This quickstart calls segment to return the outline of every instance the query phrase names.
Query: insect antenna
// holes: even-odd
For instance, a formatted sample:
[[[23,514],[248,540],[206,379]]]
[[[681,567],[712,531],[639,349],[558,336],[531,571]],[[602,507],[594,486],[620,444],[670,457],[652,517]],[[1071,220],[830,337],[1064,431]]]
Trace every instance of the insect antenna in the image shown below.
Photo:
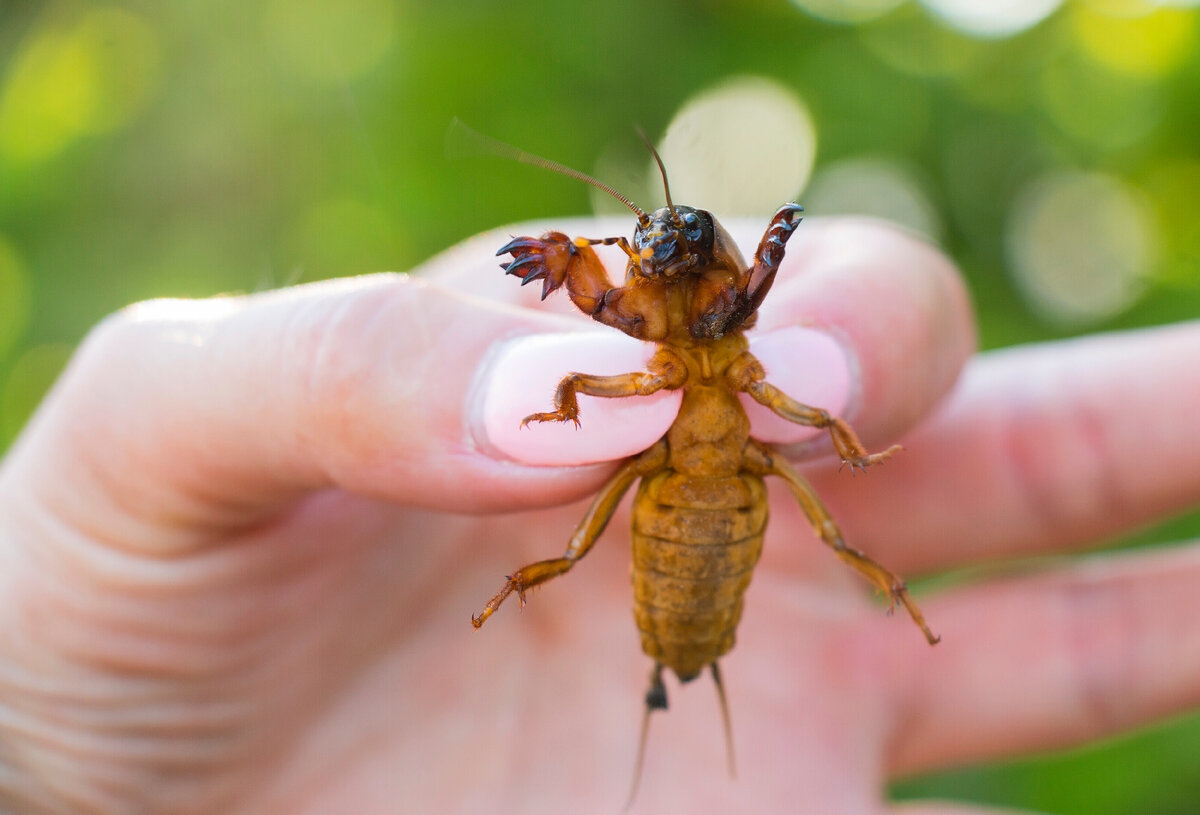
[[[455,117],[447,132],[447,154],[458,156],[480,151],[489,153],[570,177],[588,184],[612,196],[636,214],[640,223],[647,223],[649,219],[646,213],[638,207],[628,198],[609,186],[591,176],[560,163],[528,152],[474,130]]]
[[[667,173],[663,162],[659,154],[651,141],[645,132],[640,126],[636,126],[636,131],[641,139],[652,155],[657,165],[661,175],[664,187],[664,191],[667,205],[677,223],[679,220],[673,205],[669,188]]]

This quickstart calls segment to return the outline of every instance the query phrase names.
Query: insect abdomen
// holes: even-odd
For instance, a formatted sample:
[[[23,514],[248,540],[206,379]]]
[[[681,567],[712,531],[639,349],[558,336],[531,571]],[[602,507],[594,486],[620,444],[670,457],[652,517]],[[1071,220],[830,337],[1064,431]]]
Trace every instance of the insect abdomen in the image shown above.
[[[681,680],[688,680],[732,648],[743,605],[743,595],[760,555],[767,516],[765,489],[761,478],[747,473],[724,477],[702,477],[666,470],[642,481],[633,507],[633,565],[634,611],[646,655],[675,671]]]

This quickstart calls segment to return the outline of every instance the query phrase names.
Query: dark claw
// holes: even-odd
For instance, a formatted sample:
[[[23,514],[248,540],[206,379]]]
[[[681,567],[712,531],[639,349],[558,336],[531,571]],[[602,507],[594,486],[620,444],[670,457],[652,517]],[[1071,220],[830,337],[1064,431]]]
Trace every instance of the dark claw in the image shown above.
[[[496,257],[520,249],[530,249],[540,247],[543,243],[541,240],[529,237],[522,237],[513,239],[502,247],[496,252]]]
[[[523,286],[534,280],[546,275],[546,269],[542,266],[531,271],[522,278],[521,285]]]
[[[783,222],[791,226],[796,224],[799,214],[804,212],[804,208],[797,204],[789,204],[782,208],[782,209],[786,211]]]
[[[525,268],[531,266],[537,266],[541,264],[543,260],[543,256],[539,254],[533,253],[520,257],[508,264],[503,266],[507,274],[512,275],[522,273]],[[528,277],[523,282],[528,282]]]

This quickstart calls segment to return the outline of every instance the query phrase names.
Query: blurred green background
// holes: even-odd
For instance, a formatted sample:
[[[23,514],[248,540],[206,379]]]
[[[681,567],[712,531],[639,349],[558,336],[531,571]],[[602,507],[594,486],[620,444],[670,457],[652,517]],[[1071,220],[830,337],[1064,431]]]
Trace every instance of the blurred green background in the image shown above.
[[[583,185],[506,161],[446,158],[446,128],[455,116],[509,142],[601,176],[649,209],[662,203],[631,125],[639,123],[661,144],[679,200],[728,214],[767,215],[785,199],[798,198],[813,215],[859,211],[896,219],[938,241],[960,263],[975,293],[985,347],[1192,318],[1200,312],[1200,3],[1136,0],[969,2],[962,0],[730,0],[598,3],[350,0],[40,2],[0,2],[0,446],[10,443],[90,325],[127,303],[146,298],[250,291],[338,275],[410,268],[467,235],[512,221],[613,208]],[[910,780],[894,787],[897,797],[945,795],[1073,815],[1196,813],[1200,797],[1200,721],[1193,717],[1073,753]],[[1194,515],[1143,533],[1134,544],[1200,535]]]

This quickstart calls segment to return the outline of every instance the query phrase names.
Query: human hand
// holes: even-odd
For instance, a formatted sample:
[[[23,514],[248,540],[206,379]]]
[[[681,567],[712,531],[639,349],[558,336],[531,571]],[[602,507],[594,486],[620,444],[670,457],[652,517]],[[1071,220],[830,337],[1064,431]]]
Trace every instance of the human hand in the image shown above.
[[[95,330],[0,469],[0,802],[14,812],[615,812],[631,773],[647,662],[636,646],[619,517],[580,569],[536,594],[523,615],[507,608],[476,634],[468,620],[512,567],[560,552],[589,496],[613,468],[522,466],[481,441],[477,375],[496,340],[586,328],[553,298],[535,312],[536,295],[503,278],[490,254],[504,241],[486,235],[433,260],[416,279],[386,276],[318,284],[246,298],[139,304]],[[671,691],[672,711],[653,722],[638,810],[694,812],[734,809],[880,812],[880,787],[891,775],[1078,742],[1198,703],[1200,639],[1187,629],[1197,610],[1200,563],[1194,549],[1120,556],[923,599],[927,616],[945,641],[932,650],[905,619],[888,619],[812,534],[784,492],[773,490],[773,518],[735,649],[724,661],[740,767],[739,781],[726,780],[715,694],[697,686]],[[804,320],[833,330],[855,359],[848,416],[868,443],[890,440],[923,419],[894,461],[852,480],[825,459],[808,470],[852,542],[904,576],[1007,555],[1067,550],[1196,501],[1200,459],[1180,435],[1197,400],[1200,329],[1190,326],[991,355],[974,362],[953,398],[926,418],[972,348],[969,314],[952,270],[932,249],[872,224],[816,221],[798,232],[759,323],[761,333]],[[574,231],[614,235],[626,226],[592,225]]]

